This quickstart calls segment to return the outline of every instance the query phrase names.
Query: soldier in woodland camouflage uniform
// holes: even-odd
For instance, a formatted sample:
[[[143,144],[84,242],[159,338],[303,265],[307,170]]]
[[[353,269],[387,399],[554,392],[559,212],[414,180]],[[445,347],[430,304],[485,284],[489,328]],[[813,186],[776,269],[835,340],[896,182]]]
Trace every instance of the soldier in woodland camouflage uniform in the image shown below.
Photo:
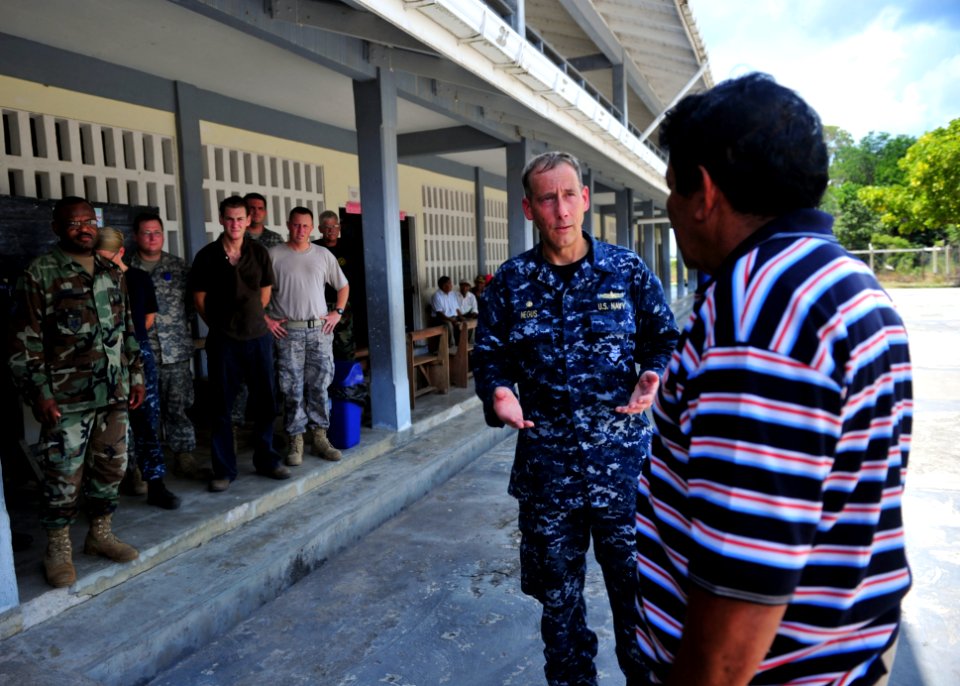
[[[349,285],[333,254],[325,248],[310,243],[310,235],[313,229],[313,214],[308,208],[297,207],[291,210],[288,223],[289,239],[286,244],[272,248],[270,253],[275,275],[275,284],[266,321],[276,340],[280,385],[284,395],[285,427],[290,440],[286,462],[290,465],[301,465],[303,452],[303,437],[308,425],[312,425],[313,453],[325,459],[335,461],[341,458],[340,451],[330,444],[326,434],[329,423],[327,407],[327,389],[334,376],[333,332],[343,314],[349,293]],[[336,290],[336,303],[328,314],[324,290],[327,284]]]
[[[586,554],[592,536],[596,557],[602,569],[613,613],[618,659],[629,685],[647,683],[634,634],[635,618],[634,516],[638,474],[651,437],[644,411],[650,405],[679,333],[659,282],[633,251],[597,242],[580,229],[590,201],[576,159],[564,153],[547,153],[530,161],[524,171],[524,213],[540,230],[541,244],[504,264],[485,291],[473,359],[477,391],[489,424],[521,429],[508,492],[519,500],[521,588],[544,605],[541,624],[547,681],[551,686],[596,685],[596,636],[587,626],[583,594]]]
[[[40,519],[49,537],[44,563],[48,582],[55,587],[68,586],[75,581],[69,527],[77,518],[79,497],[82,491],[91,524],[83,552],[102,555],[116,561],[129,561],[139,556],[135,549],[119,540],[111,531],[111,517],[117,506],[117,490],[126,466],[127,408],[141,405],[145,392],[140,355],[133,327],[125,284],[117,266],[93,254],[97,233],[97,220],[93,207],[83,198],[67,197],[55,204],[52,227],[60,240],[52,252],[31,262],[18,284],[18,309],[9,364],[16,382],[41,425],[41,465],[44,472],[44,509]]]
[[[194,385],[190,366],[194,350],[189,318],[192,314],[192,306],[187,297],[187,282],[188,268],[182,259],[162,250],[164,243],[164,233],[161,219],[157,214],[145,213],[138,216],[134,223],[134,238],[138,248],[124,260],[132,267],[142,269],[150,274],[155,289],[158,306],[154,327],[149,331],[150,344],[157,361],[159,376],[161,423],[166,444],[174,454],[174,470],[181,474],[197,478],[209,477],[209,468],[199,463],[192,454],[196,447],[195,429],[186,412],[194,403]]]

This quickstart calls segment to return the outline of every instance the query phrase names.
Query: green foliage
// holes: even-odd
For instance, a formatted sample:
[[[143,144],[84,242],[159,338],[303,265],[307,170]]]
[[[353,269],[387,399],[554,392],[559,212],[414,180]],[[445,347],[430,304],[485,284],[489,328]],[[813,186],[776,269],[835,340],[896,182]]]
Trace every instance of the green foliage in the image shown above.
[[[841,132],[847,136],[836,134],[830,137],[838,146],[831,159],[830,177],[836,183],[854,183],[861,186],[882,185],[889,185],[903,182],[903,173],[897,164],[916,140],[912,137],[903,135],[893,137],[887,133],[872,132],[862,138],[858,144],[852,144],[852,139],[848,133]]]
[[[883,229],[878,214],[860,199],[859,192],[863,189],[855,183],[846,182],[830,188],[829,197],[837,208],[830,210],[835,217],[834,231],[841,244],[852,250],[858,250],[867,249],[873,235]]]
[[[951,233],[955,236],[960,222],[960,119],[954,119],[947,127],[939,128],[922,136],[907,152],[900,164],[905,176],[904,184],[909,200],[910,212],[914,220],[934,239],[942,239]]]

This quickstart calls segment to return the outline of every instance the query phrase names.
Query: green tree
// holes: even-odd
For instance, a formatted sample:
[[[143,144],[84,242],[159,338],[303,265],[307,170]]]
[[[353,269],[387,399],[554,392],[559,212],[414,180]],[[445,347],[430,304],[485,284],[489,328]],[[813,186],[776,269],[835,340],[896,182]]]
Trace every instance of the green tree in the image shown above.
[[[952,120],[946,127],[939,128],[922,136],[907,152],[900,165],[905,175],[905,185],[909,192],[910,212],[915,220],[933,240],[942,240],[951,236],[956,241],[957,228],[960,223],[960,118]]]
[[[825,138],[831,158],[830,174],[831,182],[821,207],[836,216],[835,233],[842,244],[850,249],[867,249],[874,235],[883,232],[897,222],[891,220],[889,225],[882,221],[883,205],[875,195],[864,189],[903,183],[904,173],[897,164],[914,142],[912,137],[872,132],[856,143],[848,132],[836,127],[825,127]]]
[[[886,178],[896,178],[893,183],[862,188],[858,193],[859,199],[869,208],[878,214],[882,225],[888,234],[911,237],[918,244],[929,245],[945,240],[953,242],[960,238],[960,121],[956,118],[946,127],[927,133],[909,147],[898,163],[899,176],[891,174]]]

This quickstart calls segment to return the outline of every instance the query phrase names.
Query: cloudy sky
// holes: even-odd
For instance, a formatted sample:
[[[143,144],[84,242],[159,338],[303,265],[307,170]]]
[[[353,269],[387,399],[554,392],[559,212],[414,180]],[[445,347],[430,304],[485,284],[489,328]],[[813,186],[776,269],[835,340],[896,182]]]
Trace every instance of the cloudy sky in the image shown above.
[[[709,54],[715,82],[751,71],[769,72],[781,83],[798,91],[819,113],[825,124],[847,129],[857,140],[871,131],[918,136],[960,117],[960,0],[689,0]]]

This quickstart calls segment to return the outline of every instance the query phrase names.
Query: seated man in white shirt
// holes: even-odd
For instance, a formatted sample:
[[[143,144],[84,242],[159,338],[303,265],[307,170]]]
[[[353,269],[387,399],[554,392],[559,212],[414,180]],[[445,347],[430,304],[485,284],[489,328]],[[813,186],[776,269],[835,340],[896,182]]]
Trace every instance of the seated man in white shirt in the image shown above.
[[[461,280],[459,284],[459,293],[457,294],[458,308],[461,316],[465,318],[477,318],[479,313],[477,298],[471,290],[471,283],[466,280]]]
[[[453,292],[453,286],[451,278],[444,274],[438,280],[438,289],[431,298],[431,311],[433,319],[432,326],[442,325],[447,326],[450,345],[455,345],[456,336],[455,328],[462,320],[457,294]]]

